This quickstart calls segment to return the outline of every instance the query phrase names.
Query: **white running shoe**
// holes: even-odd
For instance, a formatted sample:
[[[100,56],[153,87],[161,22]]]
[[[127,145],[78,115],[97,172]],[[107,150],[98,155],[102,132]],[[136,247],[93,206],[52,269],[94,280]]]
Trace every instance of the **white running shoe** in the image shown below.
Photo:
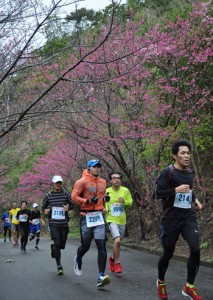
[[[99,276],[98,280],[97,287],[103,287],[108,284],[110,283],[110,277],[107,275],[103,276]]]
[[[79,269],[77,261],[77,254],[74,258],[74,271],[77,276],[81,276],[82,274],[82,270]]]

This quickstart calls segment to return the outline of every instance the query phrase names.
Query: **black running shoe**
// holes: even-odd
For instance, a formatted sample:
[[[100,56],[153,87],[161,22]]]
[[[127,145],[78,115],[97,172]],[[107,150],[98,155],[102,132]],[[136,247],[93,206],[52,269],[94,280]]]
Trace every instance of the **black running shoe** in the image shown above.
[[[57,271],[57,275],[63,275],[63,270],[62,266],[58,266]]]

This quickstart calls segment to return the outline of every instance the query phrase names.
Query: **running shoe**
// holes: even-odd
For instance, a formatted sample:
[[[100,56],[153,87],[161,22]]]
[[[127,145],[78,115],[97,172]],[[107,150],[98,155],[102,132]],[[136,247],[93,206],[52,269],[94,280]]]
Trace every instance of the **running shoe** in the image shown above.
[[[35,249],[38,250],[39,250],[39,249],[38,245],[35,245]]]
[[[54,251],[54,242],[51,242],[50,245],[50,254],[52,258],[55,258]]]
[[[98,280],[97,287],[103,287],[108,284],[110,283],[110,277],[107,275],[103,276],[105,275],[100,275],[102,276],[99,276]]]
[[[114,259],[113,260],[111,256],[108,258],[109,268],[111,272],[115,272],[115,268]]]
[[[77,254],[74,258],[74,271],[77,276],[81,276],[82,275],[82,271],[83,270],[79,269],[77,258]]]
[[[122,273],[122,268],[120,263],[116,263],[115,266],[115,273]]]
[[[203,300],[203,298],[199,295],[198,294],[194,286],[195,285],[190,285],[188,288],[185,284],[182,290],[182,294],[185,296],[187,296],[192,300]]]
[[[63,270],[62,266],[58,266],[57,269],[57,275],[63,275]]]
[[[165,282],[161,282],[158,280],[157,280],[156,284],[157,282],[158,291],[158,295],[159,299],[163,299],[166,300],[168,299],[168,297],[166,289],[166,284]]]
[[[4,239],[4,242],[6,242],[6,239]]]

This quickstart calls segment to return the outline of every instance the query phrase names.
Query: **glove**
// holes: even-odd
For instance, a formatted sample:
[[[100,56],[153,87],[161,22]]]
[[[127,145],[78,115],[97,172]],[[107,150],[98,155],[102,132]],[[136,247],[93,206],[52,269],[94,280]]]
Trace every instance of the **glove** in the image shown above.
[[[109,202],[110,200],[110,196],[108,195],[110,193],[107,193],[107,195],[104,196],[103,201],[105,202]]]
[[[87,200],[87,204],[93,203],[96,204],[98,203],[98,199],[96,195],[95,194],[92,198]]]

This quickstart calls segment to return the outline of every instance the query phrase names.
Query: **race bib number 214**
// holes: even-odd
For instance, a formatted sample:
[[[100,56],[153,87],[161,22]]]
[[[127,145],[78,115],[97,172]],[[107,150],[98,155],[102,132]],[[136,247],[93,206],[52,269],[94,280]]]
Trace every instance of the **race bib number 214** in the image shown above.
[[[187,209],[191,208],[192,200],[192,191],[188,192],[190,193],[176,193],[175,198],[174,205],[172,206],[180,208]]]

